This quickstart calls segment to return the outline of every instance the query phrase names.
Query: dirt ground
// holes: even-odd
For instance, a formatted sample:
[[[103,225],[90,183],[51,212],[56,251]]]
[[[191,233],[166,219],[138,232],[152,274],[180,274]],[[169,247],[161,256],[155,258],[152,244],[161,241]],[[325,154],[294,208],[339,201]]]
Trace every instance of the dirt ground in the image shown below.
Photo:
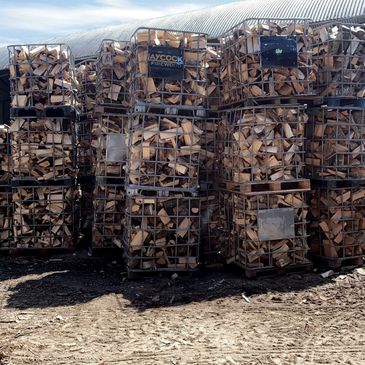
[[[209,270],[191,278],[179,277],[173,281],[170,277],[128,281],[120,262],[88,256],[84,255],[64,256],[58,260],[19,258],[0,258],[0,365],[47,364],[190,364],[314,364],[365,364],[365,270],[354,270],[324,279],[317,273],[248,281],[243,279],[238,272],[223,270]]]

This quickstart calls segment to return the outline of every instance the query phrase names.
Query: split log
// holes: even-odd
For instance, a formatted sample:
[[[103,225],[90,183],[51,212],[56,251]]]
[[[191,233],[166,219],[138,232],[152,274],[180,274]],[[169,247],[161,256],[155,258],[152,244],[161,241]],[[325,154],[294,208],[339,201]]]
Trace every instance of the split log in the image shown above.
[[[77,96],[80,109],[82,113],[92,113],[94,109],[96,102],[96,59],[89,59],[84,61],[77,67],[76,71],[76,75],[78,83],[78,91]]]
[[[344,107],[336,108],[322,107],[324,108],[312,110],[311,120],[307,127],[307,131],[306,156],[305,160],[309,177],[316,178],[337,179],[360,178],[365,178],[365,110],[358,108]]]
[[[276,267],[281,268],[291,265],[309,262],[307,259],[307,231],[306,233],[308,207],[306,203],[305,193],[296,192],[292,193],[245,195],[234,194],[233,219],[234,224],[233,231],[234,242],[236,249],[235,262],[246,268],[255,268]]]
[[[10,150],[10,136],[8,132],[8,127],[6,126],[0,126],[0,184],[9,182],[11,174],[10,159],[11,161]]]
[[[183,196],[182,194],[176,194],[173,196],[165,198],[145,196],[136,196],[128,198],[126,211],[127,217],[127,232],[125,236],[124,246],[127,259],[127,265],[129,270],[142,270],[153,271],[161,269],[188,270],[196,269],[198,264],[199,229],[200,209],[200,199]]]
[[[12,225],[13,217],[12,210],[13,212],[12,205],[12,194],[9,188],[2,187],[0,191],[0,248],[6,248],[10,247],[11,243],[12,233],[13,228]]]
[[[311,192],[310,209],[310,217],[311,223],[309,226],[311,237],[311,250],[314,255],[332,259],[361,256],[365,254],[365,187],[332,188],[317,188]]]
[[[250,107],[233,110],[224,114],[223,123],[228,129],[225,137],[225,147],[223,151],[222,175],[226,180],[241,184],[246,182],[259,181],[291,180],[302,178],[304,163],[304,139],[305,125],[308,119],[303,107],[294,105],[278,107]]]
[[[34,107],[41,110],[50,105],[74,105],[76,97],[77,81],[74,72],[74,61],[69,47],[63,44],[49,44],[47,45],[31,45],[9,46],[9,60],[12,107]]]
[[[77,194],[76,189],[72,186],[30,186],[26,187],[19,187],[13,188],[14,218],[14,229],[15,247],[20,248],[66,248],[74,246],[74,203],[77,198]]]
[[[343,24],[337,22],[329,24],[322,25],[314,30],[313,61],[318,71],[316,87],[317,94],[324,96],[344,96],[364,98],[365,94],[365,88],[364,84],[365,78],[364,57],[365,47],[364,43],[365,39],[365,27],[363,24],[353,25]]]
[[[94,192],[94,218],[92,234],[92,246],[98,248],[114,247],[113,246],[121,247],[122,245],[123,235],[125,227],[125,193],[124,184],[120,185],[112,184],[103,184],[97,183]]]
[[[189,117],[176,117],[160,115],[136,114],[132,118],[128,144],[128,161],[127,165],[128,177],[130,184],[145,187],[163,187],[185,189],[198,189],[199,160],[201,148],[201,137],[204,132],[197,126],[197,119]]]
[[[97,94],[97,104],[102,105],[111,105],[116,106],[118,105],[124,108],[128,108],[130,105],[129,84],[130,86],[130,67],[129,63],[131,54],[129,42],[116,41],[112,40],[103,40],[100,48],[98,52],[97,69],[97,82],[96,86]]]
[[[11,123],[9,130],[11,134],[11,154],[12,158],[13,174],[15,178],[32,178],[40,181],[44,180],[61,179],[76,176],[75,151],[75,137],[73,120],[68,118],[15,118]]]
[[[298,22],[283,21],[279,23],[272,20],[256,20],[246,21],[230,30],[221,37],[222,50],[222,57],[221,80],[223,84],[223,90],[222,103],[226,105],[243,101],[251,98],[262,97],[288,97],[308,95],[313,94],[313,83],[315,76],[312,67],[310,42],[312,35],[307,21]],[[294,44],[291,48],[291,54],[286,54],[289,48],[282,48],[280,44],[273,44],[270,50],[276,49],[280,53],[266,55],[264,48],[268,41],[262,37],[275,37],[271,41],[282,41],[284,36],[294,36]],[[270,60],[269,64],[265,65],[265,60]],[[293,62],[289,64],[285,63],[289,60]]]
[[[206,106],[207,88],[207,75],[206,58],[207,40],[205,34],[141,28],[132,36],[131,42],[132,50],[131,69],[133,77],[131,81],[131,88],[133,103],[137,102],[178,106]],[[155,46],[159,48],[157,53],[153,53]]]

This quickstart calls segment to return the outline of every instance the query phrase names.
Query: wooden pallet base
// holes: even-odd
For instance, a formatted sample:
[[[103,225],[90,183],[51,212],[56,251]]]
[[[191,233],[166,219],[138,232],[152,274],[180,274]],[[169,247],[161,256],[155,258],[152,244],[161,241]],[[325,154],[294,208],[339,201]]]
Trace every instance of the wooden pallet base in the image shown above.
[[[192,276],[197,274],[198,273],[198,269],[186,270],[179,270],[159,268],[160,269],[152,270],[131,270],[127,269],[127,276],[129,280],[136,280],[154,277],[165,278],[171,278],[172,275],[176,273],[178,276],[186,278],[192,277]]]
[[[73,254],[75,251],[75,247],[71,247],[69,248],[8,248],[0,249],[0,256],[23,257],[38,257],[42,258],[54,256],[58,255],[62,255]]]
[[[110,104],[112,105],[99,105],[95,106],[94,111],[94,116],[107,115],[116,115],[114,116],[121,115],[125,115],[127,114],[129,109],[122,106],[123,105],[114,104],[116,105]]]
[[[348,267],[363,266],[364,264],[364,260],[363,256],[336,258],[321,257],[315,256],[317,257],[313,257],[313,261],[315,261],[318,265],[319,266],[328,268],[333,269],[339,269],[344,267]]]

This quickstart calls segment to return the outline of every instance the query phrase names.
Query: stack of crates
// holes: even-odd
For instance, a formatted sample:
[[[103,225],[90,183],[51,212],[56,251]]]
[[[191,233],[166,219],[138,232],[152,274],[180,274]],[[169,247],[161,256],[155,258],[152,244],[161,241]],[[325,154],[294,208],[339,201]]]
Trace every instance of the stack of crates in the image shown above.
[[[8,251],[12,235],[12,196],[10,182],[11,178],[10,163],[10,141],[9,137],[8,128],[6,125],[0,125],[0,251]]]
[[[315,77],[312,66],[310,44],[310,32],[307,20],[251,19],[236,26],[223,35],[221,39],[222,53],[221,79],[223,83],[221,121],[219,129],[219,145],[221,146],[220,183],[225,204],[225,218],[227,234],[226,260],[243,268],[247,277],[283,272],[311,270],[312,266],[307,257],[307,216],[308,208],[306,194],[310,189],[310,181],[304,178],[304,156],[305,128],[308,118],[303,100],[313,95],[313,81]]]
[[[75,129],[76,111],[75,107],[76,95],[76,82],[73,57],[69,48],[63,44],[43,44],[39,45],[23,45],[9,46],[10,80],[12,105],[10,126],[9,130],[11,143],[11,179],[14,218],[13,223],[14,239],[12,249],[71,249],[74,245],[75,232],[76,168]]]
[[[364,207],[365,203],[365,148],[364,144],[365,132],[365,84],[364,25],[334,23],[322,24],[314,30],[313,60],[319,70],[316,86],[317,93],[325,98],[321,107],[311,109],[307,131],[306,162],[308,176],[312,181],[312,190],[310,200],[310,215],[311,251],[313,258],[328,267],[335,268],[362,264],[365,251],[364,237],[365,233]]]
[[[128,141],[126,228],[124,239],[125,254],[129,275],[148,272],[175,271],[185,272],[197,270],[199,259],[201,204],[199,193],[199,164],[205,136],[205,122],[207,115],[207,35],[180,31],[145,28],[139,28],[131,38],[132,55],[131,60],[131,110],[129,124]]]
[[[93,197],[94,207],[94,216],[92,234],[92,249],[98,249],[111,248],[115,246],[122,247],[122,240],[125,223],[125,170],[127,149],[126,141],[128,126],[128,114],[130,102],[129,89],[129,80],[130,74],[129,69],[130,49],[129,42],[109,40],[103,40],[98,53],[96,68],[97,72],[96,85],[96,105],[94,111],[95,121],[92,133],[93,139],[92,146],[96,151],[95,178],[95,185]]]
[[[96,57],[87,59],[80,63],[76,69],[76,75],[78,83],[78,107],[80,112],[76,124],[77,150],[77,177],[80,196],[79,209],[79,231],[82,242],[90,243],[94,215],[93,204],[93,193],[95,186],[96,145],[97,141],[94,131],[97,127],[97,120],[94,115],[94,111],[96,104],[96,81],[97,77],[96,66]]]

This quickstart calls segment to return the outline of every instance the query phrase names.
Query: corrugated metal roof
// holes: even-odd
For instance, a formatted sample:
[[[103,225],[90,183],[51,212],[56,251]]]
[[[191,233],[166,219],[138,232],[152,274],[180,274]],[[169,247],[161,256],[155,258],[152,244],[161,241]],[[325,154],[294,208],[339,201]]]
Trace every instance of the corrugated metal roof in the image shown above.
[[[143,26],[164,28],[208,33],[213,39],[235,25],[248,18],[307,18],[317,22],[325,20],[361,16],[365,16],[365,0],[267,0],[246,0],[184,13],[147,20],[135,21],[120,25],[107,27],[61,36],[46,40],[46,42],[66,43],[70,46],[76,58],[85,57],[95,54],[102,40],[106,38],[121,40],[128,40],[136,28]],[[0,68],[7,67],[7,48],[0,48]]]

